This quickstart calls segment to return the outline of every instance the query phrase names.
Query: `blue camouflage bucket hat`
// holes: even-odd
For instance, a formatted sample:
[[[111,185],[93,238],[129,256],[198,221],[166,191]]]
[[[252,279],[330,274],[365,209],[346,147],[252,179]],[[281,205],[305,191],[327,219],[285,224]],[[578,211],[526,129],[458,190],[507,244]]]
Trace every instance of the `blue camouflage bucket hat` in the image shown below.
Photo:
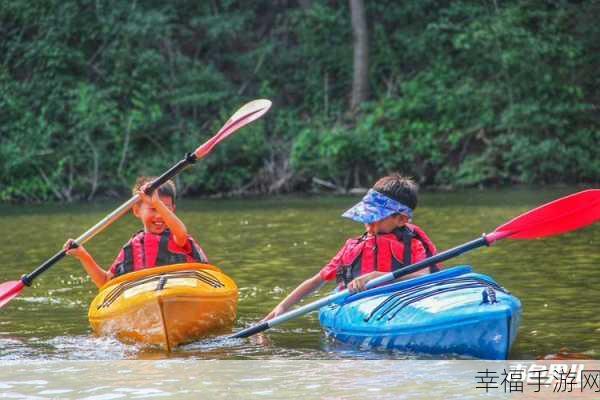
[[[386,196],[375,190],[370,189],[360,202],[342,214],[342,216],[365,224],[370,224],[379,221],[397,213],[406,215],[411,220],[414,211],[409,207],[397,201]]]

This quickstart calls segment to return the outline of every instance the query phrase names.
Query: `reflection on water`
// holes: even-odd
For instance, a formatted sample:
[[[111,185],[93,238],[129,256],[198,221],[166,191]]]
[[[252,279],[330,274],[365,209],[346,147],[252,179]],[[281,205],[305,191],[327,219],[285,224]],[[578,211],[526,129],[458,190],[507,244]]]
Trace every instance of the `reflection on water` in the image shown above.
[[[221,399],[303,399],[312,398],[335,399],[473,399],[488,398],[569,399],[598,399],[593,380],[585,380],[583,371],[588,370],[588,377],[600,368],[600,362],[577,360],[562,364],[547,362],[433,361],[339,360],[299,361],[295,360],[225,361],[216,360],[108,361],[81,362],[69,361],[38,361],[26,360],[18,362],[0,361],[0,367],[6,372],[0,376],[0,387],[3,397],[26,399],[73,399],[100,400],[126,398]],[[543,385],[536,385],[533,372],[542,368],[550,371]],[[555,374],[565,369],[573,372],[572,385]],[[486,385],[483,371],[495,378],[494,383]]]
[[[9,372],[0,377],[0,389],[7,397],[36,399],[61,398],[100,400],[126,398],[223,399],[253,398],[286,399],[323,398],[334,399],[363,399],[374,394],[379,399],[428,398],[476,398],[483,392],[475,388],[473,376],[483,367],[493,365],[480,362],[413,362],[409,363],[377,361],[291,361],[287,360],[251,361],[206,361],[173,360],[158,362],[137,361],[89,362],[37,362],[27,361],[16,363],[0,362],[0,366]]]
[[[338,249],[346,238],[361,233],[361,225],[340,218],[340,214],[356,201],[357,197],[285,198],[262,200],[183,200],[178,205],[178,213],[208,254],[210,261],[221,268],[235,280],[240,288],[237,330],[257,322],[299,283],[316,272]],[[92,337],[87,320],[87,307],[97,291],[78,264],[69,258],[54,266],[0,312],[0,360],[22,359],[164,359],[168,358],[229,359],[258,359],[421,358],[425,356],[393,353],[369,353],[340,348],[322,335],[315,313],[271,329],[265,335],[245,340],[214,338],[180,347],[170,354],[155,349],[124,345],[113,339]],[[598,284],[600,280],[600,224],[562,236],[536,241],[505,241],[489,249],[481,249],[455,259],[452,264],[471,263],[477,271],[490,275],[521,299],[524,309],[522,325],[511,359],[533,359],[564,349],[600,359],[600,317],[597,312]],[[458,193],[423,193],[414,221],[423,227],[442,250],[471,240],[537,205],[578,190],[573,187],[549,190],[473,191]],[[67,238],[78,236],[118,205],[105,205],[51,206],[1,206],[0,213],[5,231],[10,233],[0,246],[0,282],[13,280],[30,271],[58,250]],[[129,215],[95,238],[86,246],[102,266],[108,266],[120,248],[138,228],[138,221]],[[330,286],[318,295],[327,294]]]

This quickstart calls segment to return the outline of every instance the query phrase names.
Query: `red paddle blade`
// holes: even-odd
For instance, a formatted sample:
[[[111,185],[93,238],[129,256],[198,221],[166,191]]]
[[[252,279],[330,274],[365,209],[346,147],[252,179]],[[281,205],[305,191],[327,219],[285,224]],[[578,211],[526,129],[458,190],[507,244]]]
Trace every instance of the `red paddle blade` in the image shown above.
[[[0,308],[2,307],[11,300],[15,297],[18,296],[25,286],[22,281],[11,281],[0,284]]]
[[[196,159],[200,159],[211,152],[216,145],[242,127],[258,119],[268,111],[272,104],[270,100],[262,99],[249,102],[236,111],[216,134],[212,138],[195,150]]]
[[[501,237],[507,237],[513,239],[533,239],[557,235],[579,229],[592,224],[600,220],[600,189],[589,189],[550,202],[525,213],[498,227],[495,231]]]

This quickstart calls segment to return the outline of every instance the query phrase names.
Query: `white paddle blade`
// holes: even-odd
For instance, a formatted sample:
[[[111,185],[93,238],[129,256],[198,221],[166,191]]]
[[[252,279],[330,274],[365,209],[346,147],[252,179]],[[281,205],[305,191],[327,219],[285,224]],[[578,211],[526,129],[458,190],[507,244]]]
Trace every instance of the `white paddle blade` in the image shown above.
[[[216,145],[242,127],[256,120],[261,117],[270,109],[272,102],[266,99],[259,99],[247,103],[235,112],[218,132],[209,140],[198,148],[194,153],[198,159],[202,158],[211,152]]]
[[[235,112],[230,118],[227,122],[222,130],[229,125],[235,121],[241,118],[252,115],[252,119],[247,122],[251,122],[259,118],[267,112],[270,108],[272,104],[271,100],[265,99],[257,99],[247,103]]]

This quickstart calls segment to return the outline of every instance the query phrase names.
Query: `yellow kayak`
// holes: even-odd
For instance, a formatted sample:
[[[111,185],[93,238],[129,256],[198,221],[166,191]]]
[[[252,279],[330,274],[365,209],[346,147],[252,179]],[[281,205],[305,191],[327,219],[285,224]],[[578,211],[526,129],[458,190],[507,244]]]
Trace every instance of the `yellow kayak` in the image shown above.
[[[90,305],[88,316],[92,328],[97,335],[114,336],[124,342],[157,345],[169,351],[174,347],[180,344],[193,341],[211,333],[223,332],[231,328],[236,318],[238,291],[235,282],[216,267],[207,264],[193,263],[185,263],[141,270],[120,276],[106,283]]]

